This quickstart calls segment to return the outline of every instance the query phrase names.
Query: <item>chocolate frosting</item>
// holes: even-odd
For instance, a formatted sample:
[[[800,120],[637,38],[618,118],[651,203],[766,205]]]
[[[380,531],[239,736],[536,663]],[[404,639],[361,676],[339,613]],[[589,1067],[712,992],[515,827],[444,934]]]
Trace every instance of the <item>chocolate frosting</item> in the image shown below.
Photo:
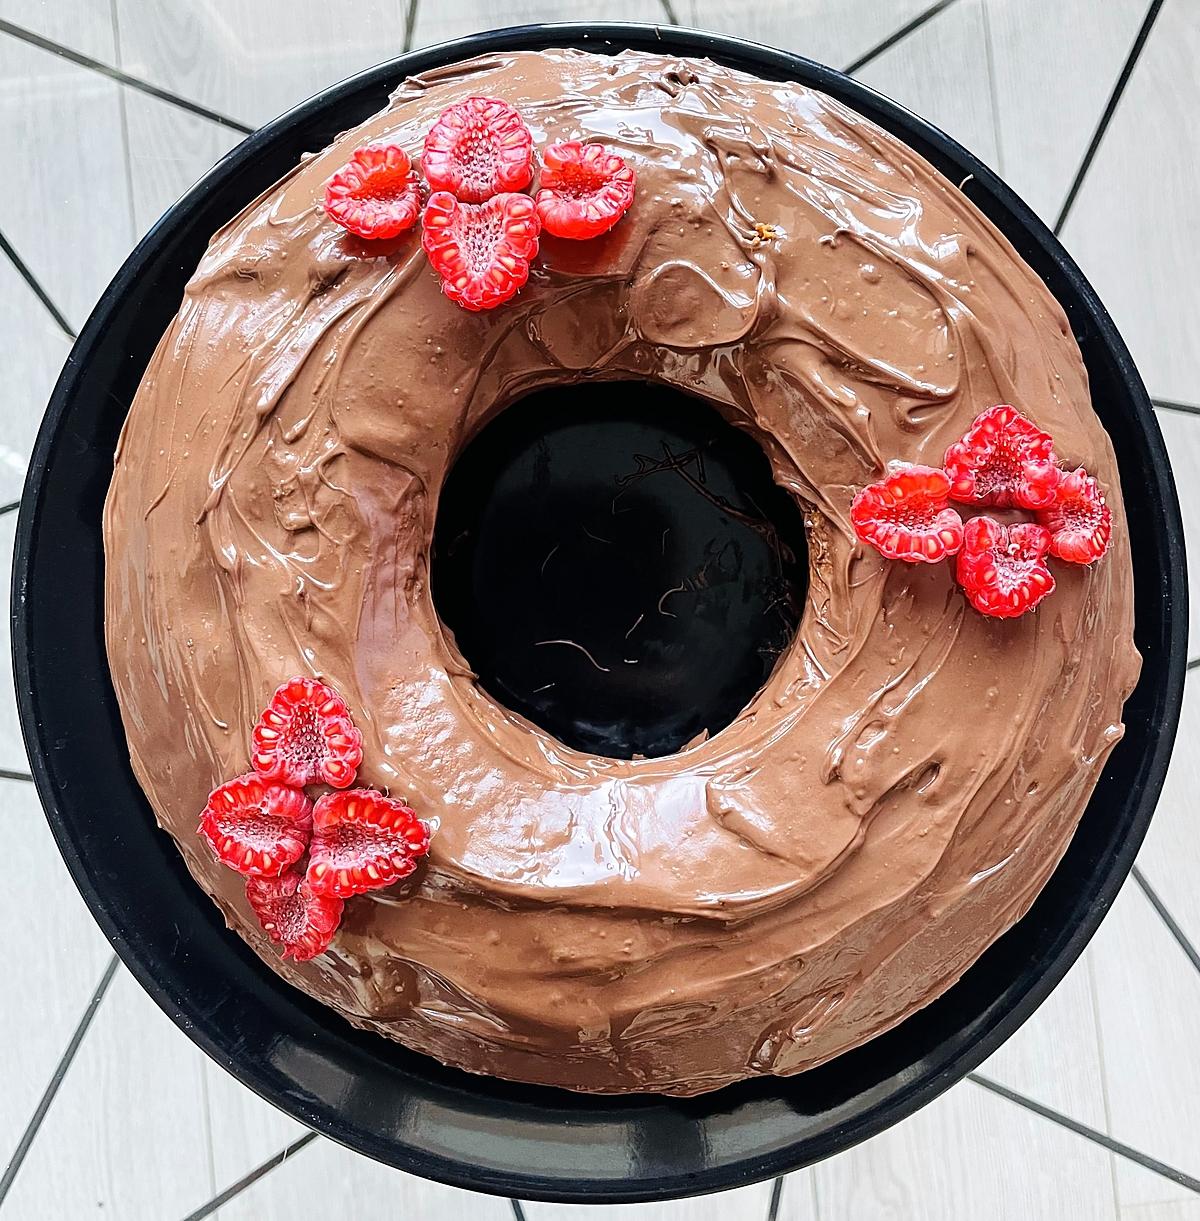
[[[1086,373],[1062,309],[1002,236],[955,187],[899,141],[823,94],[687,59],[554,51],[487,56],[405,81],[386,110],[303,163],[215,236],[130,408],[105,513],[108,651],[134,767],[159,820],[232,927],[284,978],[359,1024],[470,1071],[585,1090],[699,1093],[756,1073],[796,1073],[865,1041],[939,995],[1027,909],[1063,853],[1121,726],[1122,703],[1136,681],[1130,559],[1113,450],[1090,405]],[[623,377],[658,379],[705,398],[762,444],[777,480],[805,509],[812,583],[802,625],[764,688],[727,729],[668,758],[623,761],[578,754],[500,706],[482,690],[431,605],[428,564],[438,493],[453,457],[491,415],[538,386]],[[580,244],[546,238],[525,290],[502,309],[472,316],[445,299],[414,235],[370,246],[341,232],[320,210],[324,183],[355,146],[386,137],[414,153],[441,108],[476,93],[518,106],[539,145],[566,138],[603,139],[637,168],[635,206],[607,237]],[[197,816],[213,786],[248,769],[248,730],[276,685],[297,672],[320,675],[345,695],[366,742],[360,781],[404,797],[437,828],[429,863],[409,882],[351,900],[330,951],[306,965],[283,964],[245,903],[241,877],[216,863],[196,834]],[[969,610],[948,566],[892,564],[857,544],[847,521],[851,494],[896,459],[935,464],[981,409],[1012,401],[1052,434],[1064,462],[1086,464],[1108,490],[1116,531],[1111,554],[1091,568],[1057,565],[1058,589],[1033,615],[993,621]]]

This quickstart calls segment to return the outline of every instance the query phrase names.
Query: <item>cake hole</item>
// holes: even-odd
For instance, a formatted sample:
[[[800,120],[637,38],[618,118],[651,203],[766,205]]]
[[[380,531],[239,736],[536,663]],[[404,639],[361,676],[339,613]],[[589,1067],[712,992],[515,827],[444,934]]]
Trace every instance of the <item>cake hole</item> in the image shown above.
[[[763,450],[702,400],[661,385],[642,382],[606,382],[540,390],[508,407],[470,442],[450,472],[440,497],[431,568],[432,593],[437,611],[491,697],[577,750],[616,758],[665,756],[730,724],[760,689],[797,629],[807,585],[807,554],[802,514],[787,494],[774,485]]]

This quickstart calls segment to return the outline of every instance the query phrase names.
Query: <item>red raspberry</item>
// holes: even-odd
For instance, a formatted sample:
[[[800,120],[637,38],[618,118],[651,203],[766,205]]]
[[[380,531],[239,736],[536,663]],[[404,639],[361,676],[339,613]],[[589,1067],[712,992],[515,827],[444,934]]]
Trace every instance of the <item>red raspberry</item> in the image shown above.
[[[543,156],[544,166],[535,202],[544,229],[553,235],[574,239],[591,239],[613,228],[630,207],[634,197],[635,173],[623,159],[598,144],[573,141],[546,147]]]
[[[220,785],[210,795],[198,829],[208,842],[218,860],[245,875],[269,877],[279,875],[303,855],[311,834],[312,805],[301,791],[268,781],[253,772]]]
[[[527,281],[531,259],[537,254],[540,225],[531,198],[521,194],[499,194],[481,204],[461,203],[450,192],[440,191],[431,196],[424,212],[423,244],[430,261],[441,277],[444,293],[466,309],[476,311],[494,308],[513,296]]]
[[[407,153],[396,145],[377,145],[356,149],[348,163],[335,173],[326,187],[324,205],[326,213],[342,227],[366,239],[384,239],[396,237],[415,223],[420,211],[420,195],[416,176]]]
[[[344,904],[340,898],[315,894],[306,882],[302,869],[292,869],[277,878],[247,878],[246,897],[260,923],[271,939],[284,947],[282,957],[301,962],[310,960],[327,949],[341,920]]]
[[[859,538],[873,546],[887,558],[916,562],[935,563],[958,552],[962,544],[963,524],[959,513],[948,505],[950,480],[941,469],[909,464],[892,472],[883,479],[860,490],[854,497],[851,508],[851,520]]]
[[[960,502],[1034,509],[1048,505],[1052,500],[1061,473],[1056,464],[1051,436],[1037,428],[1030,420],[1008,404],[999,404],[981,413],[963,438],[949,447],[945,456],[945,468],[951,480],[951,498]]]
[[[957,560],[957,578],[972,606],[985,615],[1002,618],[1018,617],[1037,606],[1055,587],[1054,579],[1045,563],[1045,557],[1050,548],[1050,532],[1041,525],[1026,522],[1007,527],[987,515],[969,519],[965,526],[963,545]]]
[[[372,790],[358,789],[328,794],[318,802],[313,815],[313,835],[306,879],[313,892],[345,898],[389,885],[414,871],[417,859],[429,851],[429,831],[408,806]]]
[[[1060,559],[1079,564],[1089,564],[1102,557],[1109,548],[1112,530],[1112,514],[1097,480],[1081,468],[1062,476],[1053,503],[1039,512],[1038,517],[1051,533],[1050,553]]]
[[[263,776],[294,787],[321,782],[343,789],[352,783],[363,756],[361,733],[354,726],[344,700],[329,686],[312,678],[296,677],[279,687],[252,731],[252,766]]]
[[[426,136],[421,167],[432,189],[449,191],[462,201],[479,203],[501,193],[520,191],[530,183],[533,170],[532,135],[516,111],[504,101],[480,97],[470,97],[443,111]]]

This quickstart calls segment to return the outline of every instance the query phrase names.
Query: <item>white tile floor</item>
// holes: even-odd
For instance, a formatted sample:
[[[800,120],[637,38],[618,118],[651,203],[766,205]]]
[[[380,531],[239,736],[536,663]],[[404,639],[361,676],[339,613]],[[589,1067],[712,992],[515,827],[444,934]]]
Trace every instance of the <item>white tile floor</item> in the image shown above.
[[[10,563],[16,497],[45,400],[76,328],[129,249],[168,204],[247,129],[342,76],[405,49],[493,25],[591,16],[671,19],[755,37],[843,67],[867,57],[857,75],[954,134],[1000,171],[1050,223],[1055,223],[1147,11],[1148,0],[760,0],[594,0],[356,0],[0,0],[0,159],[12,168],[0,198],[0,331],[5,393],[0,402],[0,558]],[[1200,1221],[1200,962],[1181,941],[1200,946],[1200,839],[1192,813],[1200,778],[1200,672],[1193,671],[1168,788],[1132,880],[1085,956],[1030,1023],[984,1066],[980,1076],[1050,1110],[1049,1118],[968,1080],[900,1127],[813,1170],[788,1177],[774,1201],[771,1185],[680,1204],[593,1210],[590,1215],[639,1221],[698,1221],[774,1215],[781,1221],[962,1221]],[[225,1221],[341,1215],[496,1221],[514,1214],[507,1203],[435,1186],[377,1166],[306,1133],[209,1063],[118,968],[103,989],[112,955],[67,879],[27,782],[7,666],[0,670],[0,800],[10,864],[0,896],[0,927],[38,928],[6,942],[8,987],[0,996],[0,1150],[2,1219],[116,1218],[127,1221],[216,1216]],[[1194,539],[1200,539],[1200,247],[1194,225],[1200,178],[1200,2],[1159,0],[1153,29],[1061,231],[1129,340],[1159,410]],[[1159,1173],[1062,1124],[1056,1115],[1166,1164]],[[42,1120],[39,1106],[87,1012],[95,1013]],[[299,1140],[301,1147],[218,1207],[214,1199]],[[584,1210],[526,1203],[529,1221],[566,1221]],[[1192,654],[1200,657],[1200,604],[1192,609]],[[1178,926],[1176,938],[1147,894],[1156,896]]]

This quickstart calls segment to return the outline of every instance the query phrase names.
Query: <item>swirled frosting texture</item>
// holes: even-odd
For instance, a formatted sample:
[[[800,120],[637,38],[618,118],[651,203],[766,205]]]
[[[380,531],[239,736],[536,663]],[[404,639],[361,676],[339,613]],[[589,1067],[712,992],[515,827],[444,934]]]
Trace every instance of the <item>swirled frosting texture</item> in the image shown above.
[[[360,1024],[468,1070],[586,1090],[698,1093],[756,1073],[795,1073],[861,1043],[939,995],[1027,908],[1063,853],[1121,726],[1122,703],[1136,681],[1130,563],[1116,466],[1064,314],[1035,275],[963,195],[906,146],[831,99],[795,85],[767,83],[702,61],[561,51],[482,58],[404,82],[385,111],[300,166],[216,235],[131,404],[105,514],[108,649],[134,766],[160,821],[233,928],[286,979]],[[431,605],[427,563],[440,486],[455,453],[482,423],[514,398],[545,384],[629,376],[661,379],[707,399],[762,443],[777,479],[806,510],[812,581],[803,625],[766,686],[728,729],[672,757],[625,761],[577,754],[497,705],[478,685]],[[599,137],[635,164],[640,186],[631,214],[604,239],[575,244],[547,239],[526,289],[505,308],[470,316],[445,299],[413,235],[370,248],[331,225],[319,207],[324,182],[358,144],[386,137],[414,153],[441,108],[476,92],[517,105],[541,143]],[[310,964],[283,965],[245,903],[240,878],[212,861],[193,831],[209,789],[248,766],[248,728],[276,685],[294,673],[318,673],[344,693],[366,740],[362,781],[404,796],[438,827],[428,867],[410,884],[353,899],[330,952]],[[895,565],[856,545],[847,517],[851,494],[894,458],[935,464],[982,408],[1013,401],[1055,436],[1059,455],[1098,474],[1114,504],[1115,546],[1094,568],[1057,567],[1058,591],[1035,613],[1012,623],[970,612],[947,566]]]

